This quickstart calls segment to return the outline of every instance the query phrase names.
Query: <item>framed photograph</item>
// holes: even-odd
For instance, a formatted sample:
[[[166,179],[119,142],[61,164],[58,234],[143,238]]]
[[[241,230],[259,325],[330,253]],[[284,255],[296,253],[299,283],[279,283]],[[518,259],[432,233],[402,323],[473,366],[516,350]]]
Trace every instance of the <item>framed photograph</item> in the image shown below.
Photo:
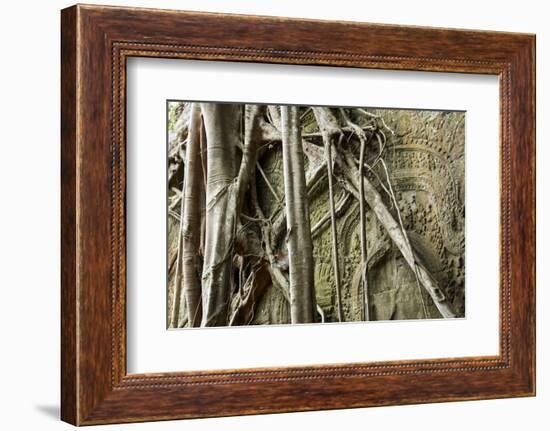
[[[82,425],[528,396],[535,393],[535,35],[81,5],[62,10],[61,42],[62,192],[62,420]]]

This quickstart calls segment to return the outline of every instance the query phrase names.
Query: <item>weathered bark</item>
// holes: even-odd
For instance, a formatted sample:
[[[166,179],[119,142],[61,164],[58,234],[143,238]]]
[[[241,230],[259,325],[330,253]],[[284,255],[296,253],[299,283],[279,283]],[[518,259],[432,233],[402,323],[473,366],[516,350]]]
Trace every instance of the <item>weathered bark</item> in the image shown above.
[[[173,293],[172,306],[169,326],[173,328],[177,328],[183,316],[182,315],[185,308],[185,295],[182,294],[182,248],[183,226],[183,219],[180,215],[180,221],[178,231],[178,236],[177,251],[175,261],[176,268],[175,269]],[[180,199],[180,214],[182,214],[184,210],[184,199]]]
[[[236,149],[240,143],[240,128],[241,110],[239,106],[231,104],[202,103],[201,108],[203,115],[206,134],[207,148],[207,165],[205,231],[204,258],[202,277],[202,303],[203,313],[201,326],[225,326],[227,322],[227,313],[230,296],[232,279],[231,275],[232,255],[232,249],[236,223],[236,214],[227,210],[231,207],[230,200],[232,194],[230,189],[236,175]]]
[[[303,151],[298,113],[298,108],[294,106],[281,106],[281,121],[283,160],[288,246],[291,323],[310,323],[314,321],[316,306],[314,286],[314,272],[311,233],[306,188]]]
[[[241,162],[236,184],[236,199],[234,211],[238,214],[240,213],[245,193],[248,189],[254,170],[258,165],[257,161],[258,153],[258,149],[262,134],[262,130],[260,124],[261,115],[264,108],[258,105],[245,105],[245,118],[244,141],[242,149],[242,155]]]
[[[180,326],[182,320],[185,307],[185,296],[183,293],[183,238],[184,220],[182,216],[184,212],[185,204],[184,193],[187,176],[184,174],[184,182],[182,188],[181,196],[179,200],[180,208],[180,213],[178,233],[178,239],[177,252],[175,261],[176,267],[175,271],[174,294],[173,292],[172,307],[170,317],[170,327],[176,328]],[[187,135],[187,146],[189,146],[189,135],[188,131],[190,119],[186,112],[183,112],[176,125],[176,134],[180,139],[176,140],[182,142],[182,135]],[[182,152],[182,146],[177,145],[170,149],[174,153]],[[185,158],[188,158],[188,148],[185,152]],[[169,175],[168,184],[172,180]],[[185,171],[186,162],[183,167]]]
[[[272,124],[276,129],[280,131],[281,125],[281,118],[280,109],[281,107],[277,105],[269,105],[268,108],[268,112],[271,119]]]
[[[327,122],[320,121],[319,116],[325,115],[324,112],[318,108],[313,108],[314,114],[319,124],[323,139],[328,176],[329,206],[330,207],[333,263],[335,282],[335,286],[338,317],[340,322],[344,321],[341,293],[340,260],[339,258],[336,220],[334,195],[333,174],[332,148],[335,143],[329,131],[324,126]]]
[[[245,119],[244,142],[241,147],[240,123],[241,119],[241,110],[239,105],[202,104],[206,134],[207,148],[207,181],[205,229],[205,253],[203,275],[203,315],[201,326],[218,326],[227,324],[229,318],[227,314],[230,298],[232,278],[231,272],[232,258],[237,224],[243,201],[256,165],[258,144],[261,136],[260,119],[261,108],[256,105],[246,105],[245,110]],[[235,148],[242,147],[242,156],[237,175]]]
[[[202,256],[204,256],[205,242],[206,232],[205,233],[206,211],[206,191],[207,169],[207,155],[206,132],[203,117],[201,113],[201,123],[200,146],[200,156],[202,172],[203,183],[203,187],[204,193],[202,193],[202,198],[200,202],[201,209],[200,246],[200,251]]]
[[[201,268],[201,263],[199,258],[201,217],[201,205],[204,181],[200,153],[201,114],[199,105],[194,102],[191,113],[184,175],[185,181],[183,195],[184,202],[182,217],[182,248],[182,272],[183,290],[187,306],[189,327],[199,327],[202,315],[201,294],[201,282],[200,278]]]

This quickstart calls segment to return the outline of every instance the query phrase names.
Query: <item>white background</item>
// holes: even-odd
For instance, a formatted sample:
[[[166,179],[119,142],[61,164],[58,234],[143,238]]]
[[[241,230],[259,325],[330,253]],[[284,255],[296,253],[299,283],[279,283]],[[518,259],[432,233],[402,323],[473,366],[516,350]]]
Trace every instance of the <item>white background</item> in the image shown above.
[[[59,31],[59,9],[71,3],[63,1],[5,2],[0,17],[3,50],[0,85],[1,126],[0,177],[2,204],[0,215],[0,284],[2,291],[0,314],[2,333],[0,400],[2,405],[0,425],[3,429],[16,430],[23,429],[58,430],[71,428],[57,420],[59,404]],[[550,200],[547,190],[550,185],[550,172],[541,168],[550,164],[550,151],[546,145],[550,131],[547,120],[550,116],[549,71],[550,31],[545,2],[525,0],[521,2],[503,1],[486,2],[463,0],[459,2],[419,1],[354,2],[350,0],[332,2],[281,0],[248,2],[227,0],[167,1],[139,0],[111,2],[106,0],[102,3],[182,9],[365,21],[387,23],[532,32],[537,32],[538,202],[538,319],[538,397],[532,398],[289,414],[100,427],[96,429],[199,430],[315,429],[323,430],[368,428],[373,429],[441,430],[441,423],[449,430],[489,428],[502,430],[547,429],[550,421],[549,320],[550,299],[544,288],[550,274],[543,263],[549,259],[550,232],[542,220],[550,218]]]
[[[499,81],[497,76],[373,70],[343,68],[210,62],[167,59],[129,59],[127,82],[127,149],[128,196],[127,201],[128,373],[358,362],[469,356],[493,356],[498,355],[499,255],[499,182]],[[166,99],[314,104],[391,107],[466,110],[466,318],[317,325],[279,325],[252,327],[166,330],[166,146]],[[185,82],[198,83],[190,87]]]

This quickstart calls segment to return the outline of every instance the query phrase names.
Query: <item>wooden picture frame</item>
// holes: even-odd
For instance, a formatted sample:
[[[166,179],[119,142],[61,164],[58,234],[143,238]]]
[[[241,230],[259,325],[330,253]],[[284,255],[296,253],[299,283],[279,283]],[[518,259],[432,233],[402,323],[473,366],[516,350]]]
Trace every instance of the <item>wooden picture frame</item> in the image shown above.
[[[535,35],[354,23],[79,5],[62,10],[61,41],[61,104],[62,144],[61,148],[62,234],[61,417],[66,422],[81,425],[360,407],[525,396],[535,395]],[[125,189],[125,64],[131,56],[355,67],[381,69],[492,74],[500,77],[501,214],[500,225],[500,355],[492,357],[469,357],[373,363],[148,374],[126,374]]]

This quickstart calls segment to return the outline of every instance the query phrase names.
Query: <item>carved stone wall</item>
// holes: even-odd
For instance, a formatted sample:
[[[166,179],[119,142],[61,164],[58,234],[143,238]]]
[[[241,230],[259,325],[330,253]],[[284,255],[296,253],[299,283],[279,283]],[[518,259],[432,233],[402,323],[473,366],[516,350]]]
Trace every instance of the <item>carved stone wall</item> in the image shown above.
[[[464,255],[465,251],[464,232],[465,203],[464,198],[464,172],[465,112],[452,112],[378,109],[370,111],[382,117],[394,134],[387,133],[388,140],[384,157],[390,182],[399,208],[398,212],[387,190],[381,186],[377,176],[385,182],[386,171],[379,166],[370,176],[396,220],[401,218],[413,248],[424,266],[429,270],[460,316],[465,315],[464,284]],[[431,299],[417,281],[414,273],[407,264],[373,213],[369,209],[367,216],[369,302],[372,320],[435,318],[441,317]],[[359,321],[361,313],[359,211],[357,201],[353,198],[337,221],[338,245],[343,262],[341,269],[343,283],[342,292],[345,321]],[[316,298],[327,322],[337,321],[335,284],[331,250],[330,223],[313,240],[314,249]],[[289,323],[288,305],[277,289],[270,287],[258,305],[253,324]],[[274,148],[262,160],[266,175],[278,196],[284,197],[280,149]],[[328,211],[328,185],[326,180],[315,189],[310,201],[311,226],[315,225]],[[265,182],[259,179],[258,187],[262,205],[268,215],[277,210],[277,202]],[[315,131],[310,114],[304,117],[304,133]],[[336,202],[344,192],[336,186]]]

